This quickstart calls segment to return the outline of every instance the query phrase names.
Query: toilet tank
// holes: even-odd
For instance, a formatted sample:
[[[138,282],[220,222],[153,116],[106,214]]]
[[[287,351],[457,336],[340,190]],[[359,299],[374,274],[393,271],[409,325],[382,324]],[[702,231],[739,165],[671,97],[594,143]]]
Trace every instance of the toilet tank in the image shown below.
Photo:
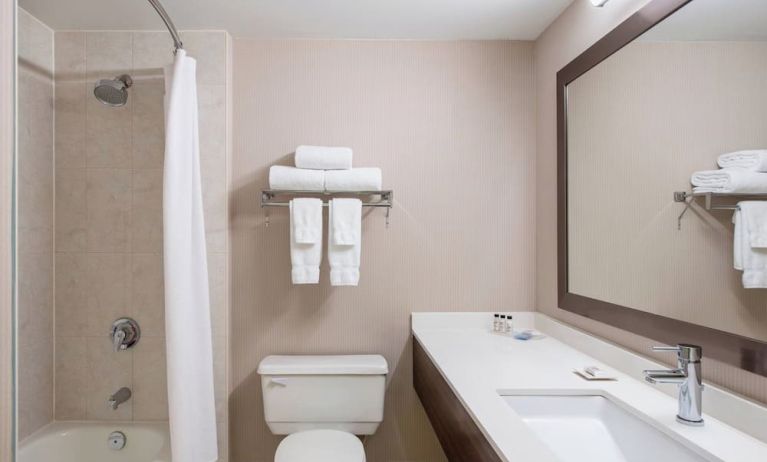
[[[309,429],[336,429],[359,435],[373,435],[383,418],[385,381],[388,368],[385,358],[379,355],[349,355],[345,356],[268,356],[261,361],[257,371],[261,375],[265,420],[273,434],[288,434]]]

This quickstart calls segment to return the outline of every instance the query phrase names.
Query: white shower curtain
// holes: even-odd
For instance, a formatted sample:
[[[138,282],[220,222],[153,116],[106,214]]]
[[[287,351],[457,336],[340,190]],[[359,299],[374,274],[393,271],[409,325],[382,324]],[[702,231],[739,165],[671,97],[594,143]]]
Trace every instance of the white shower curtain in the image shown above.
[[[196,61],[185,54],[184,50],[178,50],[174,64],[165,69],[165,127],[166,131],[163,204],[164,242],[165,316],[169,418],[173,462],[212,462],[217,460],[217,448],[211,328],[205,232],[202,203],[200,172],[196,75]]]

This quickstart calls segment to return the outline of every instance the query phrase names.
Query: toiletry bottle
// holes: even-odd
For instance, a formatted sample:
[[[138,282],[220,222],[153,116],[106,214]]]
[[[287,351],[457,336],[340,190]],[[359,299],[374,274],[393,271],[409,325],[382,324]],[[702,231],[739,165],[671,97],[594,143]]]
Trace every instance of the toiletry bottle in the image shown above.
[[[494,314],[493,323],[493,332],[499,332],[500,328],[500,314],[496,313]]]
[[[502,334],[505,333],[506,315],[502,314],[500,316],[499,328],[498,332]]]
[[[509,315],[506,315],[506,319],[504,327],[504,332],[508,334],[513,332],[513,317],[511,314],[507,314]]]

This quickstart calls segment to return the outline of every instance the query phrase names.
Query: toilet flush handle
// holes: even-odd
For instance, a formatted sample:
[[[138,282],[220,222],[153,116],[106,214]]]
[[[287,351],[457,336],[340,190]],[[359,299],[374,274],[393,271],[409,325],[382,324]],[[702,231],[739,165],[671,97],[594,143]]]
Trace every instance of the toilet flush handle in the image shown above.
[[[283,377],[274,377],[270,378],[270,384],[278,385],[284,387],[288,385],[288,379]]]

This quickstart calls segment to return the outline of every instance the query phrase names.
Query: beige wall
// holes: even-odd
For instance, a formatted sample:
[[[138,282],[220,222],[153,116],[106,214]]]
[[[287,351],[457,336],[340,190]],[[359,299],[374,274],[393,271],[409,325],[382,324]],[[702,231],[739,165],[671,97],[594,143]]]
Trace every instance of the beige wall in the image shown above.
[[[164,140],[162,67],[172,61],[171,42],[167,32],[56,32],[56,290],[56,420],[168,420],[165,359],[162,248],[162,187]],[[226,32],[193,32],[182,36],[189,55],[198,58],[198,94],[200,110],[201,157],[214,334],[217,406],[223,454],[226,450],[228,307],[228,214],[227,204],[229,148],[229,84],[230,42]],[[126,71],[135,79],[126,106],[118,108],[104,106],[93,97],[92,90],[97,79],[111,78]],[[114,354],[108,334],[113,321],[122,316],[134,317],[140,325],[143,336],[134,349]],[[104,404],[109,395],[124,385],[133,389],[133,398],[114,412]]]
[[[568,86],[569,204],[569,289],[574,293],[762,340],[767,340],[767,290],[743,289],[740,271],[733,270],[733,247],[732,212],[692,213],[685,215],[681,231],[677,231],[677,218],[684,206],[673,202],[671,191],[689,190],[690,172],[714,168],[718,153],[767,147],[767,113],[767,91],[763,76],[767,74],[767,42],[634,42]]]
[[[587,0],[576,0],[537,40],[535,46],[535,57],[537,97],[537,168],[536,176],[537,210],[536,294],[538,310],[619,344],[646,354],[653,341],[570,313],[557,307],[556,205],[556,72],[606,33],[647,2],[643,0],[613,0],[601,9],[593,8]],[[767,402],[767,379],[709,359],[704,372],[706,379],[763,402]],[[688,217],[683,226],[693,226],[694,219]],[[658,359],[669,361],[668,355],[657,355]]]
[[[54,163],[53,140],[53,31],[23,10],[19,10],[18,21],[18,133],[17,170],[18,174],[17,193],[18,215],[17,262],[18,368],[18,437],[20,440],[53,420],[53,210],[53,175]]]
[[[232,211],[232,376],[231,416],[232,460],[239,462],[271,461],[279,438],[271,435],[264,422],[259,376],[255,373],[260,359],[272,353],[381,353],[387,358],[390,368],[384,423],[376,434],[365,441],[369,461],[436,461],[445,459],[412,387],[409,318],[411,311],[502,310],[534,308],[534,96],[532,44],[517,42],[317,41],[261,41],[237,39],[234,46],[234,137]],[[314,286],[291,285],[287,211],[273,210],[271,227],[265,227],[263,211],[259,207],[259,191],[266,186],[269,165],[292,163],[291,153],[299,143],[352,146],[356,165],[382,167],[385,187],[396,191],[390,229],[385,228],[383,211],[373,211],[364,218],[360,287],[330,288],[327,262],[321,266],[321,284]]]
[[[16,2],[12,0],[0,0],[0,265],[1,269],[0,274],[0,370],[4,371],[0,376],[0,444],[0,460],[13,460],[14,432],[15,422],[13,410],[14,389],[13,358],[14,354],[13,291],[13,205],[13,166],[15,155],[15,107],[16,31],[15,22]]]

